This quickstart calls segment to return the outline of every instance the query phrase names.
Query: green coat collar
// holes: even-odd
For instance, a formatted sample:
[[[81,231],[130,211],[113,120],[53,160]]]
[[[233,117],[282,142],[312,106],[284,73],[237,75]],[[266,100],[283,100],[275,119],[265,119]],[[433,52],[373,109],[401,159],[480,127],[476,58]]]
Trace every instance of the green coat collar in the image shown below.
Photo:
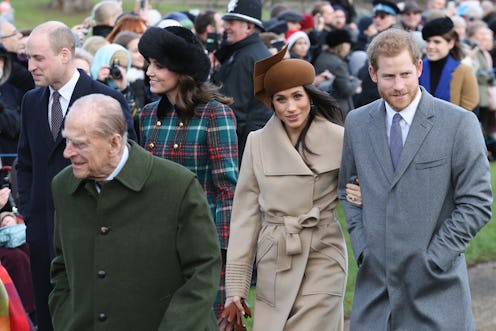
[[[135,142],[130,140],[128,141],[129,153],[129,157],[126,163],[120,172],[114,179],[120,182],[121,184],[129,189],[137,192],[141,190],[146,180],[149,176],[151,171],[153,160],[152,155],[142,148]],[[87,179],[79,179],[73,176],[72,175],[68,183],[69,191],[72,195],[77,192],[79,188],[84,187],[86,183],[91,181]],[[139,168],[145,171],[136,171]]]

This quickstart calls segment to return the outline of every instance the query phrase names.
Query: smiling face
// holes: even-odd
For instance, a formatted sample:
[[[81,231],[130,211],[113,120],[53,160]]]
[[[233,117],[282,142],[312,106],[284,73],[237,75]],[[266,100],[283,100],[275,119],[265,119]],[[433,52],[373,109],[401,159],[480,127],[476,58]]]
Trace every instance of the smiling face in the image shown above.
[[[377,83],[379,93],[384,100],[396,111],[400,111],[407,107],[412,102],[419,90],[419,84],[418,80],[422,71],[422,61],[419,59],[417,63],[413,63],[412,58],[408,50],[404,50],[396,56],[389,57],[387,56],[380,56],[377,60],[377,71],[370,65],[369,72],[372,80]]]
[[[150,88],[151,92],[161,95],[166,95],[172,103],[179,90],[178,79],[179,75],[163,66],[159,62],[154,59],[150,59],[150,65],[149,65],[146,73],[150,80]]]
[[[75,177],[81,179],[90,179],[99,181],[105,180],[113,171],[119,162],[115,160],[116,150],[115,141],[122,138],[116,135],[104,137],[95,133],[92,128],[95,122],[95,115],[90,112],[80,112],[72,114],[66,118],[63,135],[66,139],[66,147],[63,154],[65,158],[70,159],[73,171]]]
[[[426,41],[425,50],[427,58],[431,61],[437,61],[442,59],[446,57],[455,44],[455,40],[448,41],[440,36],[432,36]]]
[[[302,86],[298,86],[275,93],[272,98],[272,102],[276,115],[284,124],[287,133],[294,144],[297,141],[293,138],[297,139],[308,121],[310,110],[310,99],[307,93]]]
[[[224,31],[226,34],[226,41],[232,44],[240,41],[244,39],[253,33],[253,29],[254,29],[253,25],[243,21],[228,19],[224,21]]]

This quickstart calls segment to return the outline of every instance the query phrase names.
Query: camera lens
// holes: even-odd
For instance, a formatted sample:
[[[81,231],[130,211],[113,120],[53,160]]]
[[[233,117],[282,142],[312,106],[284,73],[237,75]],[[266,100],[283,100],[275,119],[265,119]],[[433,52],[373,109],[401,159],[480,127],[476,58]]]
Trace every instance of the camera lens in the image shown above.
[[[110,68],[110,74],[113,79],[121,79],[122,77],[121,71],[120,70],[117,64],[112,64]]]

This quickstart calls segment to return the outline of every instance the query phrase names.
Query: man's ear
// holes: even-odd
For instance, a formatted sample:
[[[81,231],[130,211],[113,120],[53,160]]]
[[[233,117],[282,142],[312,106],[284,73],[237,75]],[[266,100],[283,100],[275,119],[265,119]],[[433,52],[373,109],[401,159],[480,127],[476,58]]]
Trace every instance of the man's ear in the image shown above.
[[[123,142],[122,136],[116,133],[115,135],[114,133],[110,139],[110,141],[111,149],[112,153],[119,153],[121,149]]]
[[[377,74],[371,65],[369,65],[369,74],[371,78],[371,80],[375,83],[377,83]]]
[[[63,47],[60,53],[61,57],[62,55],[62,60],[64,64],[67,63],[73,58],[72,53],[69,48]]]

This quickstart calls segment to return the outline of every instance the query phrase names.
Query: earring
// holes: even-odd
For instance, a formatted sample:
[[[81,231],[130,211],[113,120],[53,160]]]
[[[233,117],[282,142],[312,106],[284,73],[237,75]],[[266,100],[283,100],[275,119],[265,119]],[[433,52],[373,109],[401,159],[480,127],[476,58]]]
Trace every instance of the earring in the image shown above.
[[[310,113],[311,115],[315,115],[317,111],[317,107],[312,103],[314,102],[311,102],[310,109]]]

